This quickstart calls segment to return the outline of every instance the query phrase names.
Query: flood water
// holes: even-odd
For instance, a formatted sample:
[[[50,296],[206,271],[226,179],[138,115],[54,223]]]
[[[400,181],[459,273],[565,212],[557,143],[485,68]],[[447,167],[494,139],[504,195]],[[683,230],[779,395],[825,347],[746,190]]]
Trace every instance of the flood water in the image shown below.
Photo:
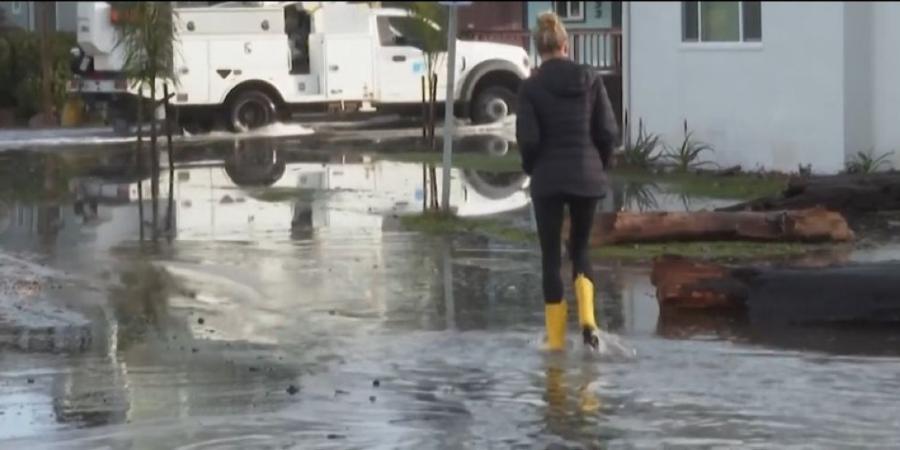
[[[397,217],[423,210],[422,164],[394,162],[379,157],[391,149],[413,150],[411,141],[322,143],[312,136],[296,137],[179,143],[174,181],[174,239],[154,245],[139,242],[137,186],[149,192],[147,176],[139,171],[130,147],[110,142],[70,148],[34,146],[0,153],[0,434],[0,448],[281,449],[701,448],[897,448],[900,444],[900,333],[893,329],[833,327],[768,328],[736,319],[660,316],[648,267],[597,263],[600,324],[636,353],[613,351],[598,355],[583,351],[572,321],[568,353],[550,356],[540,351],[543,327],[539,253],[535,247],[480,238],[438,238],[404,231]],[[520,227],[533,227],[525,176],[453,169],[452,199],[459,215],[504,217]],[[666,195],[664,187],[619,185],[604,207],[653,210],[715,207],[722,201]],[[853,254],[860,261],[895,259],[898,247],[887,245]],[[169,180],[166,172],[160,181],[165,199]],[[145,201],[145,221],[152,207]]]

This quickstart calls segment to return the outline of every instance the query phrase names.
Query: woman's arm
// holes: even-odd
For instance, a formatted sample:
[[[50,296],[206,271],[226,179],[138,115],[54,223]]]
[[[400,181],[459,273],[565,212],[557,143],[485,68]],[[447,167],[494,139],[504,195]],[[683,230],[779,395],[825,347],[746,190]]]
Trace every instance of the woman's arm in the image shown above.
[[[540,142],[540,133],[534,107],[525,89],[526,84],[522,83],[518,95],[516,126],[516,136],[519,150],[522,160],[522,167],[524,172],[530,176],[532,172],[539,150]]]
[[[594,92],[595,98],[594,107],[591,120],[591,132],[593,141],[599,152],[602,161],[605,167],[609,167],[609,163],[614,148],[618,147],[620,138],[618,124],[602,78],[598,76],[594,84]]]

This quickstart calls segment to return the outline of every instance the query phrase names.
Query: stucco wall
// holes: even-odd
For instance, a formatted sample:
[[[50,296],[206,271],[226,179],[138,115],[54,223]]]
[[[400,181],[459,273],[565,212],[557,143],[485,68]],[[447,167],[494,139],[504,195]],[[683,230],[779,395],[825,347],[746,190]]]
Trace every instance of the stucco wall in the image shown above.
[[[3,9],[5,21],[6,21],[7,25],[13,25],[25,29],[30,29],[33,25],[31,22],[31,14],[30,9],[33,2],[17,2],[5,1],[0,3],[0,9]],[[14,7],[14,3],[18,4],[17,11]]]
[[[844,73],[842,69],[844,54],[844,4],[824,2],[762,2],[762,42],[739,44],[686,44],[681,42],[681,2],[631,2],[631,117],[634,123],[642,117],[648,131],[662,134],[667,142],[675,145],[682,135],[682,121],[686,119],[695,136],[715,147],[714,159],[722,165],[741,164],[746,170],[760,167],[785,171],[796,171],[799,165],[811,164],[815,172],[837,172],[844,166]]]
[[[57,31],[73,32],[77,32],[77,2],[57,2],[56,11],[56,27]]]
[[[872,61],[873,117],[874,147],[877,153],[895,152],[893,156],[894,167],[900,169],[900,29],[897,25],[900,21],[900,3],[892,2],[873,2],[872,24],[873,41]]]
[[[874,137],[872,85],[873,62],[872,58],[873,46],[872,14],[873,10],[871,2],[845,2],[844,28],[844,98],[845,152],[848,160],[854,158],[857,152],[874,150]]]

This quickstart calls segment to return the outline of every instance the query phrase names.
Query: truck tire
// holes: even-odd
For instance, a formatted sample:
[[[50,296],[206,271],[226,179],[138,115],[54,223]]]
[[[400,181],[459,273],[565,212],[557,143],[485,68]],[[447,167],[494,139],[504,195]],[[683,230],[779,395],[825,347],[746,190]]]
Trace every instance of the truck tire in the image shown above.
[[[231,129],[236,132],[244,132],[259,128],[271,124],[277,120],[277,109],[273,100],[264,92],[257,90],[248,90],[240,93],[228,102],[227,111],[227,122]]]
[[[177,113],[177,121],[175,129],[188,135],[208,134],[215,126],[217,118],[213,111],[195,111],[179,110]]]
[[[487,124],[497,122],[514,113],[516,108],[516,94],[511,90],[505,87],[499,86],[492,86],[481,90],[477,93],[472,105],[471,119],[474,124]]]
[[[526,188],[528,180],[528,176],[524,174],[515,172],[501,173],[484,172],[473,170],[462,170],[462,177],[467,186],[483,197],[492,200],[500,200],[508,198],[517,193],[521,192]]]

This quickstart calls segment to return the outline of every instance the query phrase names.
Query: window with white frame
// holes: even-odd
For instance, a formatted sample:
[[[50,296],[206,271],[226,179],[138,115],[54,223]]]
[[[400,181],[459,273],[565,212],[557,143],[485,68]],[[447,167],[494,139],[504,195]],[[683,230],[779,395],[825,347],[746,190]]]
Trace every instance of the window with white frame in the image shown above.
[[[553,1],[553,10],[563,21],[582,21],[585,19],[584,4],[586,2],[580,1]]]
[[[761,42],[761,1],[693,1],[691,2],[682,2],[682,41],[687,42]]]

